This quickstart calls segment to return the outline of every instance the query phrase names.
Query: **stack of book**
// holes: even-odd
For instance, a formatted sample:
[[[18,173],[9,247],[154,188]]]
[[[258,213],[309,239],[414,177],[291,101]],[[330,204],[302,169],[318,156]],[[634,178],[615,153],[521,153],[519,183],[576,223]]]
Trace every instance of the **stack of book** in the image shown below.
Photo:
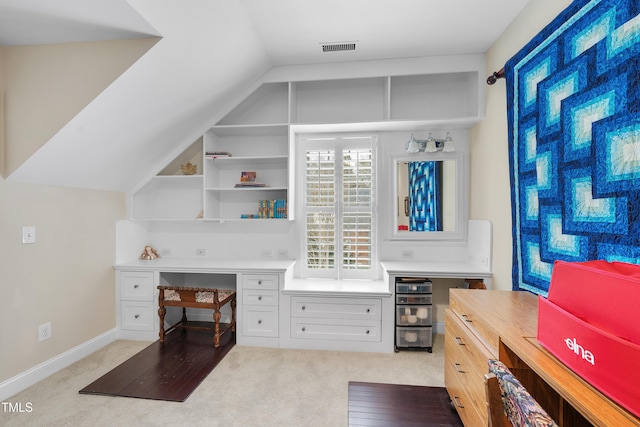
[[[275,200],[260,200],[258,208],[258,218],[287,218],[287,200],[283,199],[277,199]]]
[[[209,151],[205,152],[205,158],[210,159],[214,159],[224,157],[232,157],[232,155],[230,152],[220,151],[214,151],[210,152]]]

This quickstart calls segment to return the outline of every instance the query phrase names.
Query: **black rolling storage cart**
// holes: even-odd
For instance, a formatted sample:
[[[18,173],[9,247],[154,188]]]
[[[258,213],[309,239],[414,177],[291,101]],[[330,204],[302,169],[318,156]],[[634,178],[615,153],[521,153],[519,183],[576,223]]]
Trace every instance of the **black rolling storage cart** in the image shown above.
[[[396,303],[395,326],[395,351],[397,352],[402,349],[425,350],[432,352],[433,339],[432,326],[432,283],[428,278],[398,277],[395,284]]]

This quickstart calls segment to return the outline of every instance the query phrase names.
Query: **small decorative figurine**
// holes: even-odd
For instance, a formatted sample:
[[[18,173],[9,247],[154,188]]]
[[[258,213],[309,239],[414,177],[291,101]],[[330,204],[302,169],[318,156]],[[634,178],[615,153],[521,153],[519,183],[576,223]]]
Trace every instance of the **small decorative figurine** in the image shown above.
[[[144,250],[140,257],[141,260],[150,260],[155,259],[160,257],[156,249],[149,245],[145,246]]]
[[[191,162],[189,162],[185,163],[187,164],[181,165],[181,170],[184,175],[193,175],[197,173],[197,165],[192,164]]]

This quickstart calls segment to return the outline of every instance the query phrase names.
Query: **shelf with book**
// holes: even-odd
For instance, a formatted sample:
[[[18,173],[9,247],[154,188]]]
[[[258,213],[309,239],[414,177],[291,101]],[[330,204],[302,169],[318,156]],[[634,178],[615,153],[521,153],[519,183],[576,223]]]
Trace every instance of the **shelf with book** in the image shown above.
[[[265,187],[267,188],[235,189],[207,189],[205,200],[205,214],[204,219],[214,221],[226,221],[250,219],[288,220],[288,216],[286,213],[287,197],[288,191],[286,188],[279,188]],[[267,208],[265,201],[271,201],[280,200],[278,208],[272,207],[273,212],[273,216]],[[279,214],[276,218],[275,213],[279,208]]]
[[[283,200],[287,203],[289,192],[290,171],[289,164],[289,129],[287,125],[231,125],[215,126],[204,134],[204,219],[224,221],[259,218],[259,201],[264,200]]]

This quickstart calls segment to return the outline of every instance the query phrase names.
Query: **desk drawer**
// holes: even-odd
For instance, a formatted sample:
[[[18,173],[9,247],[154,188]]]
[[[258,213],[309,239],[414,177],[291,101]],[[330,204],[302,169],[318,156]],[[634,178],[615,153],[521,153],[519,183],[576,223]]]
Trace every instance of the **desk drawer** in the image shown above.
[[[266,290],[258,290],[251,289],[247,290],[243,290],[243,305],[278,305],[278,291]]]
[[[120,273],[121,285],[121,299],[124,300],[152,301],[154,293],[153,280],[153,272],[138,272],[124,271]]]
[[[355,341],[380,342],[381,338],[380,332],[381,326],[381,321],[376,321],[336,319],[291,318],[291,330],[292,338],[328,340]]]
[[[278,286],[279,282],[277,274],[243,274],[242,279],[242,283],[243,289],[259,289],[278,290]]]
[[[450,307],[469,329],[481,339],[484,340],[490,351],[497,356],[499,345],[499,336],[496,331],[492,328],[479,316],[472,310],[460,303],[453,298],[450,302]]]
[[[459,415],[465,427],[486,427],[488,424],[488,415],[486,405],[484,412],[480,414],[473,403],[474,398],[469,395],[463,382],[456,370],[454,365],[445,358],[445,385],[451,399],[452,403]],[[487,401],[484,399],[483,403]]]
[[[246,305],[243,307],[242,328],[243,336],[266,337],[278,337],[278,306],[272,306]]]
[[[291,317],[338,319],[362,319],[381,320],[381,299],[369,298],[334,298],[312,297],[291,297]]]
[[[488,360],[492,358],[497,359],[499,355],[490,353],[469,330],[466,326],[453,311],[447,309],[445,321],[445,337],[451,341],[469,361],[477,372],[483,375],[488,372]]]
[[[121,328],[127,330],[150,331],[154,331],[154,323],[157,316],[154,309],[154,305],[152,302],[134,301],[125,301],[121,303]]]

